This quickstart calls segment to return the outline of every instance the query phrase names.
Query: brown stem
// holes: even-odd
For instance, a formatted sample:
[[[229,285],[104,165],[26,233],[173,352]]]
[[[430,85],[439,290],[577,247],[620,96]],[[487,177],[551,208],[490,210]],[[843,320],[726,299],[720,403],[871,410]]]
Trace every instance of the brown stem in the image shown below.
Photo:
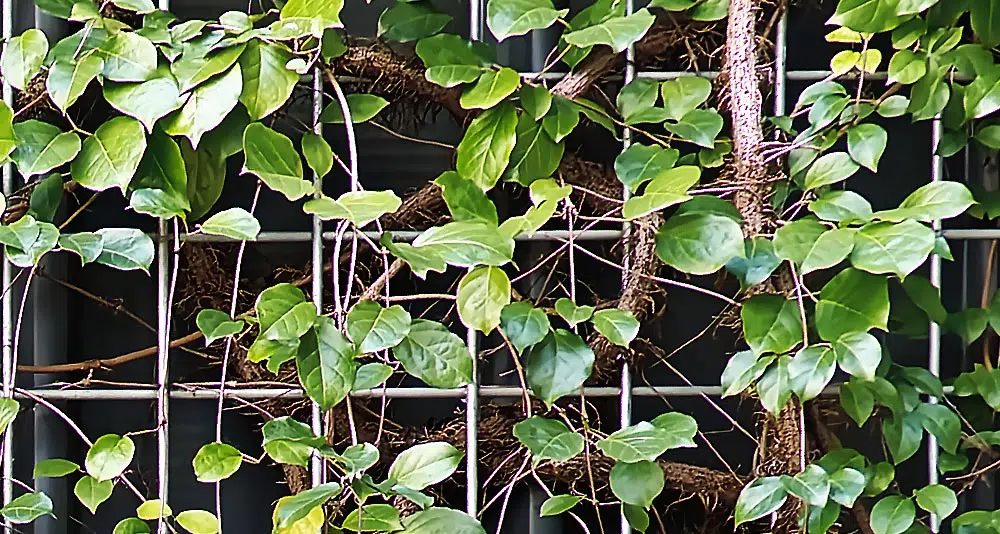
[[[155,355],[157,354],[157,346],[132,352],[109,359],[93,359],[81,362],[43,366],[25,365],[17,365],[17,372],[23,372],[44,374],[94,370],[114,367],[126,363]],[[168,344],[170,348],[177,348],[201,339],[204,335],[198,331],[172,341]]]

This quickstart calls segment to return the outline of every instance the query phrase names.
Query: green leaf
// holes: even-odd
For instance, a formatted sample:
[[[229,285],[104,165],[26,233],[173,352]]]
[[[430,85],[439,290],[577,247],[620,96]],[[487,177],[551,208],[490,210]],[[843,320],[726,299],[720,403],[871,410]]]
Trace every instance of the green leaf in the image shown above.
[[[101,264],[121,270],[141,270],[147,272],[154,256],[154,245],[152,239],[146,234],[138,229],[122,228],[103,228],[96,231],[102,238],[103,242],[102,250],[96,261]]]
[[[246,44],[222,48],[212,51],[205,51],[190,49],[181,57],[171,65],[171,70],[182,92],[187,92],[235,65],[246,48]]]
[[[520,102],[525,111],[537,121],[545,117],[552,107],[553,95],[546,87],[542,86],[523,85],[519,92]]]
[[[550,497],[541,504],[540,511],[540,517],[556,516],[568,511],[577,505],[583,498],[578,496],[562,494]]]
[[[854,162],[849,154],[842,152],[833,152],[822,156],[809,168],[804,179],[804,186],[806,190],[811,190],[816,188],[841,182],[852,176],[859,170],[860,166]]]
[[[650,524],[649,514],[641,507],[622,503],[622,514],[625,518],[631,528],[640,532],[645,533]]]
[[[663,470],[658,463],[651,461],[642,461],[634,463],[617,462],[610,471],[609,480],[612,491],[623,503],[649,508],[652,504],[654,499],[662,492],[665,483]]]
[[[13,123],[14,113],[6,103],[0,105],[0,161],[6,162],[11,154],[16,149],[17,143]],[[0,204],[0,209],[5,208],[5,204]],[[61,193],[61,184],[60,186],[60,195]]]
[[[199,226],[199,230],[206,234],[223,236],[242,241],[252,241],[256,239],[260,231],[260,224],[254,216],[242,208],[237,207],[225,210],[210,217]]]
[[[573,431],[560,421],[537,416],[533,416],[514,425],[513,434],[532,454],[532,458],[536,463],[545,460],[551,460],[557,462],[565,462],[579,455],[584,450],[584,439],[582,435]]]
[[[512,258],[514,245],[513,240],[498,234],[496,227],[486,224],[470,222],[454,222],[438,227],[434,227],[425,231],[413,241],[413,248],[433,248],[446,263],[458,267],[472,267],[480,264],[498,266],[505,264]]]
[[[683,76],[663,83],[660,88],[663,99],[667,118],[681,122],[685,115],[694,110],[704,103],[712,93],[712,82],[706,78],[695,76]]]
[[[886,445],[892,457],[893,462],[898,465],[910,458],[919,450],[923,433],[919,416],[915,413],[909,413],[902,417],[894,415],[890,418],[883,420],[882,429]]]
[[[728,0],[703,0],[689,11],[689,15],[693,21],[714,21],[724,19],[728,14],[729,3]]]
[[[50,251],[56,246],[59,235],[58,229],[50,223],[44,222],[39,223],[30,215],[26,215],[17,221],[7,226],[0,226],[0,242],[7,245],[6,249],[9,260],[15,265],[26,268],[36,265],[43,255]]]
[[[402,530],[399,513],[392,505],[384,504],[372,504],[363,506],[350,512],[341,525],[341,529],[356,532],[389,532]]]
[[[98,506],[110,498],[114,487],[114,481],[110,480],[99,481],[90,476],[85,475],[74,485],[74,494],[80,501],[92,514],[96,514]]]
[[[363,123],[372,119],[376,116],[385,108],[389,105],[388,101],[378,95],[356,93],[345,96],[351,116],[352,123],[357,124]],[[339,124],[343,124],[345,121],[342,108],[339,101],[334,101],[325,108],[320,117],[320,122]]]
[[[816,326],[821,338],[828,340],[834,340],[844,333],[867,331],[872,328],[886,330],[889,312],[887,278],[849,268],[842,271],[827,283],[821,291],[820,301],[816,306]]]
[[[379,458],[379,451],[375,446],[369,443],[349,446],[345,449],[343,454],[335,456],[335,460],[339,463],[344,466],[348,476],[363,472],[377,463]]]
[[[875,124],[865,123],[851,127],[848,131],[848,150],[851,157],[854,161],[873,172],[877,172],[879,162],[887,144],[888,135],[883,128]]]
[[[414,2],[398,2],[383,12],[378,20],[378,38],[404,43],[418,40],[438,33],[452,20],[451,16],[437,11],[430,3]]]
[[[135,445],[131,438],[108,433],[96,440],[90,448],[86,456],[85,467],[88,474],[99,481],[111,480],[120,476],[132,461],[135,451]]]
[[[683,139],[709,149],[714,149],[716,140],[723,127],[723,120],[720,114],[713,109],[706,110],[696,109],[686,113],[676,125],[668,123],[664,125],[667,130]]]
[[[865,471],[866,481],[865,495],[872,496],[876,496],[886,490],[895,478],[895,470],[891,463],[885,462],[880,462],[870,466]]]
[[[466,109],[491,109],[516,91],[520,84],[520,75],[512,69],[503,67],[498,70],[489,70],[482,74],[474,85],[465,90],[460,98],[460,105]]]
[[[771,414],[777,416],[790,399],[793,392],[789,367],[791,359],[789,356],[779,356],[774,365],[769,366],[757,383],[757,389],[762,406]]]
[[[914,494],[917,504],[923,509],[933,514],[940,519],[944,519],[951,515],[957,508],[958,502],[955,492],[946,486],[939,484],[933,484],[917,490]]]
[[[19,171],[25,179],[29,178],[34,175],[46,173],[74,159],[80,151],[81,143],[79,135],[74,132],[63,132],[56,126],[35,120],[29,120],[14,124],[13,129],[16,142],[16,147],[11,156]]]
[[[741,309],[741,316],[745,339],[756,354],[774,353],[780,354],[790,351],[802,340],[802,329],[797,301],[786,299],[781,295],[756,295],[745,301]]]
[[[84,141],[79,156],[72,162],[71,171],[73,179],[88,189],[102,191],[116,186],[124,192],[138,168],[147,146],[145,134],[142,126],[137,120],[126,117],[116,117],[101,125],[94,134]]]
[[[389,469],[388,478],[410,489],[420,491],[427,487],[438,483],[448,478],[454,473],[461,461],[464,454],[447,442],[430,442],[413,446],[403,452],[394,460]]]
[[[185,139],[179,143],[187,177],[187,196],[190,200],[191,209],[189,218],[196,220],[204,216],[214,205],[220,196],[226,179],[226,158],[205,146],[195,151]]]
[[[782,476],[783,485],[787,492],[811,506],[823,507],[829,498],[830,487],[829,476],[823,468],[814,464],[805,466],[804,470],[792,476]]]
[[[463,177],[454,171],[448,171],[441,174],[433,183],[442,189],[442,194],[454,221],[477,221],[492,225],[498,225],[498,219],[496,206],[476,183]]]
[[[815,200],[809,203],[808,209],[818,217],[824,220],[839,222],[867,222],[871,219],[873,214],[871,205],[865,198],[855,192],[842,190],[826,191]]]
[[[313,184],[303,179],[304,174],[300,157],[290,139],[260,123],[252,123],[244,130],[243,143],[246,158],[242,172],[255,174],[270,188],[283,194],[289,200],[294,201],[314,191]]]
[[[465,325],[488,334],[495,328],[500,325],[502,309],[511,301],[511,283],[503,269],[497,267],[481,266],[472,270],[463,278],[459,284],[457,295],[457,307],[460,318]]]
[[[542,122],[543,127],[555,143],[563,141],[569,134],[573,132],[580,122],[580,114],[582,110],[588,117],[604,126],[614,133],[614,126],[606,115],[597,116],[596,111],[587,111],[590,109],[571,100],[558,96],[554,96],[552,107]]]
[[[106,80],[118,82],[142,82],[153,78],[156,74],[158,56],[156,46],[148,39],[134,32],[121,31],[116,34],[99,48],[97,52],[104,60],[102,74]]]
[[[376,352],[394,347],[400,343],[411,330],[411,318],[408,312],[399,305],[394,305],[384,309],[378,302],[368,301],[360,301],[352,308],[347,317],[347,332],[358,348],[359,353],[363,354]]]
[[[666,119],[664,109],[655,107],[659,97],[659,86],[655,81],[641,78],[637,78],[626,85],[620,90],[617,99],[617,108],[627,124],[652,123],[659,123]]]
[[[215,515],[210,512],[203,510],[187,510],[180,513],[176,516],[175,520],[179,525],[192,534],[215,534],[219,532],[220,528],[220,522]]]
[[[731,218],[714,213],[698,212],[679,212],[673,216],[659,229],[656,239],[656,252],[659,258],[668,265],[688,274],[704,275],[716,272],[733,258],[745,256],[743,233],[740,224]]]
[[[141,14],[151,13],[157,9],[151,0],[111,0],[113,4],[123,9],[129,10]]]
[[[564,146],[555,142],[550,135],[545,127],[532,120],[526,113],[519,118],[516,130],[516,141],[510,157],[510,164],[504,175],[505,179],[519,182],[523,185],[529,185],[537,180],[550,177],[555,173],[563,156]]]
[[[101,72],[104,66],[104,61],[98,54],[90,53],[79,58],[74,63],[58,61],[51,66],[46,80],[46,89],[53,103],[61,110],[65,111],[77,101],[91,83]]]
[[[600,45],[610,46],[617,53],[621,53],[629,46],[643,37],[655,21],[655,17],[646,9],[641,9],[634,14],[623,17],[613,17],[593,26],[567,33],[563,37],[568,44],[581,48],[585,48]]]
[[[842,335],[834,342],[833,347],[839,365],[846,373],[864,380],[872,380],[882,359],[882,349],[877,339],[866,332],[851,332]]]
[[[196,322],[199,329],[205,337],[206,347],[216,340],[226,338],[237,334],[243,331],[245,324],[242,320],[233,321],[228,314],[218,310],[210,309],[203,309],[198,314],[196,318]]]
[[[769,278],[781,263],[781,259],[775,255],[772,241],[762,237],[757,237],[745,240],[745,257],[732,258],[726,265],[726,269],[740,280],[741,290],[745,290],[762,283]]]
[[[303,153],[309,166],[318,177],[325,177],[332,169],[334,161],[334,155],[330,146],[322,136],[307,131],[303,136],[301,143]]]
[[[732,356],[726,366],[721,377],[722,393],[723,397],[733,396],[741,393],[763,374],[768,366],[775,358],[771,356],[760,358],[750,350],[738,352]]]
[[[457,149],[456,169],[462,176],[475,182],[485,191],[491,189],[503,174],[508,164],[516,142],[518,120],[515,108],[510,103],[504,103],[486,110],[472,121]]]
[[[851,263],[856,267],[874,274],[891,273],[903,278],[915,270],[923,263],[934,248],[935,240],[934,231],[921,223],[908,219],[901,223],[878,222],[868,224],[856,233],[855,245],[851,257]]]
[[[666,424],[661,426],[646,422],[639,423],[619,430],[597,442],[598,448],[608,456],[620,462],[629,463],[644,461],[654,461],[662,454],[670,449],[694,447],[693,437],[697,429],[686,423],[680,428],[668,428]]]
[[[549,318],[544,311],[533,307],[529,301],[518,301],[505,306],[500,315],[502,331],[518,351],[522,352],[528,347],[542,341],[545,337],[550,328]]]
[[[921,403],[914,412],[919,419],[922,426],[932,435],[936,438],[941,448],[951,454],[955,454],[961,437],[961,422],[958,416],[949,407],[939,404]]]
[[[314,436],[310,427],[289,417],[285,416],[276,418],[264,424],[262,428],[264,450],[271,458],[280,463],[302,466],[308,466],[309,459],[314,448],[326,445],[326,438]]]
[[[95,261],[100,255],[103,249],[103,238],[100,234],[86,232],[88,233],[67,234],[60,236],[58,242],[60,248],[73,252],[80,256],[83,264],[89,263]]]
[[[357,366],[354,360],[355,354],[354,346],[350,342],[337,328],[334,320],[320,315],[316,320],[313,334],[307,333],[300,343],[296,359],[296,366],[299,380],[307,394],[325,413],[345,399],[352,388]]]
[[[835,374],[837,361],[834,351],[830,347],[821,345],[813,345],[802,349],[792,358],[788,365],[789,377],[792,390],[801,401],[810,400],[819,396]]]
[[[25,31],[20,35],[12,37],[7,43],[0,58],[0,69],[4,74],[4,80],[20,91],[24,91],[32,80],[40,73],[43,62],[49,50],[49,44],[45,34],[41,30],[32,28]]]
[[[780,477],[764,477],[755,480],[746,486],[741,491],[736,504],[735,513],[735,522],[736,526],[759,519],[776,511],[782,506],[787,498],[787,493]]]
[[[616,177],[634,193],[644,183],[660,175],[665,171],[672,168],[680,156],[676,149],[668,149],[658,146],[649,146],[639,143],[635,143],[626,148],[616,159],[614,164]]]
[[[547,334],[541,342],[531,347],[525,354],[525,370],[527,383],[534,395],[550,406],[557,400],[566,395],[577,392],[591,373],[595,357],[591,348],[575,333],[562,329],[558,329]]]
[[[194,89],[191,95],[180,109],[164,118],[162,125],[168,134],[187,137],[190,141],[193,148],[197,148],[203,136],[209,131],[220,125],[225,117],[237,106],[242,89],[242,73],[239,65],[235,64],[226,73],[211,79]],[[247,150],[248,158],[251,152]]]
[[[283,283],[271,287],[261,292],[255,304],[260,330],[263,335],[277,325],[281,326],[281,322],[287,322],[289,313],[297,306],[306,302],[305,296],[299,288],[287,283]],[[299,335],[309,329],[305,327]],[[308,326],[312,327],[311,319]]]
[[[641,196],[629,198],[622,208],[622,216],[627,219],[635,219],[661,210],[667,207],[687,201],[692,197],[687,194],[689,189],[698,183],[702,172],[698,166],[682,166],[665,170],[660,173],[649,183]]]
[[[394,355],[408,373],[420,379],[429,386],[437,388],[453,388],[462,386],[472,382],[473,363],[468,348],[462,340],[440,323],[421,319],[412,320],[409,332],[406,336],[393,350]],[[423,488],[409,486],[413,489],[419,490]]]
[[[35,463],[33,470],[33,477],[35,479],[48,477],[53,478],[62,477],[78,471],[81,466],[68,460],[57,458],[49,458]]]
[[[640,324],[633,314],[629,311],[611,308],[598,311],[594,313],[592,320],[594,326],[596,330],[612,343],[619,346],[626,347],[634,340],[638,333]]]
[[[893,95],[886,99],[878,106],[877,111],[882,117],[888,118],[892,118],[901,116],[905,113],[911,103],[908,98],[902,95]]]
[[[251,120],[259,120],[270,115],[287,102],[300,76],[285,66],[293,58],[292,54],[282,45],[251,40],[238,58],[242,77],[242,88],[239,98],[249,113]]]
[[[138,212],[149,214],[166,219],[177,217],[184,219],[186,211],[190,211],[191,207],[187,192],[187,173],[181,150],[175,141],[158,129],[148,138],[148,146],[140,161],[134,177],[128,187],[133,190],[130,200],[130,207]]]
[[[986,47],[992,48],[1000,44],[1000,9],[992,2],[988,0],[970,0],[971,21],[972,29]]]
[[[420,40],[414,49],[427,68],[425,74],[426,80],[445,87],[453,87],[463,83],[475,82],[493,61],[492,56],[496,55],[489,46],[480,42],[467,40],[457,35],[447,34],[440,34]]]
[[[586,305],[578,306],[570,299],[564,297],[557,300],[555,304],[555,311],[572,326],[576,325],[593,317],[594,307]]]
[[[315,508],[320,507],[328,501],[341,493],[342,488],[339,483],[331,482],[308,489],[279,502],[274,511],[276,528],[285,528],[308,516]],[[286,7],[297,0],[290,0]],[[328,4],[339,4],[333,1]]]
[[[393,371],[392,367],[381,363],[369,363],[359,367],[355,376],[352,391],[356,391],[372,389],[382,384],[392,375]]]
[[[926,222],[931,222],[935,220],[952,218],[962,214],[976,202],[972,194],[962,183],[946,181],[930,183],[919,188],[909,195],[898,208],[891,210],[876,212],[875,217],[888,221],[898,222],[908,218]]]
[[[309,200],[304,204],[303,209],[307,214],[313,214],[324,220],[343,219],[351,222],[360,228],[376,220],[383,215],[395,212],[403,203],[393,191],[353,191],[343,194],[337,200],[325,197]]]
[[[875,399],[870,390],[862,383],[855,381],[849,381],[841,385],[840,390],[840,402],[846,414],[852,418],[859,427],[863,426],[871,415],[874,408]]]
[[[912,525],[915,518],[915,508],[912,500],[896,495],[891,495],[880,500],[871,510],[871,527],[875,534],[902,534]]]
[[[846,228],[831,230],[826,226],[814,220],[808,219],[799,219],[776,230],[774,240],[775,254],[780,258],[789,260],[800,266],[800,275],[836,266],[850,255],[855,246],[855,230]]]
[[[14,499],[0,510],[0,515],[12,523],[19,524],[27,524],[44,515],[50,515],[54,517],[53,510],[53,504],[50,498],[45,494],[41,492],[26,493]]]
[[[508,37],[523,35],[533,30],[548,28],[557,20],[564,17],[569,13],[569,9],[555,10],[551,0],[490,0],[487,5],[487,24],[490,30],[500,43]]]
[[[233,446],[223,443],[216,442],[203,445],[196,454],[192,462],[195,474],[199,482],[212,483],[224,480],[236,473],[243,461],[242,453]]]
[[[486,534],[486,531],[476,519],[460,511],[447,508],[434,507],[412,514],[402,520],[404,528],[401,534],[437,534],[445,531],[451,534]]]
[[[849,468],[843,468],[829,476],[830,486],[830,499],[839,504],[846,507],[852,507],[865,488],[866,482],[864,474],[855,469]]]

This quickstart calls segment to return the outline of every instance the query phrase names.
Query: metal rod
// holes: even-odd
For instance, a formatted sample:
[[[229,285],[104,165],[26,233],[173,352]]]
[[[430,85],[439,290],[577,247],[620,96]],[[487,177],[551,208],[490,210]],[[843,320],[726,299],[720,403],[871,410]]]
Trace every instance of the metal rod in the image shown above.
[[[159,234],[157,257],[157,294],[158,338],[156,376],[157,428],[157,467],[158,479],[157,494],[162,503],[168,503],[169,437],[169,372],[168,363],[170,336],[169,311],[170,305],[170,289],[169,284],[170,270],[168,258],[170,253],[169,240],[169,231],[166,220],[159,223]],[[165,534],[167,530],[166,522],[160,517],[157,528],[158,534]]]
[[[13,293],[12,289],[14,266],[6,260],[5,254],[2,269],[3,292],[2,303],[2,353],[3,395],[8,398],[12,395],[15,378],[15,364],[12,351],[13,339]],[[3,489],[2,501],[5,506],[13,500],[13,435],[14,429],[11,424],[3,436]],[[9,42],[13,34],[13,4],[15,0],[2,0],[2,35],[4,43]],[[14,175],[12,163],[3,164],[3,193],[7,196],[14,191]],[[13,88],[4,76],[2,85],[3,101],[13,109]],[[5,519],[4,523],[7,531],[11,531],[11,523]]]
[[[312,274],[312,298],[318,313],[322,314],[323,298],[323,220],[315,214],[312,218],[312,227],[310,235],[312,254],[311,268]],[[313,133],[322,137],[323,133],[323,125],[320,120],[323,104],[323,78],[318,67],[314,72],[313,82],[312,115],[314,125]],[[310,462],[311,480],[313,487],[321,485],[324,481],[324,460],[318,455],[314,455]],[[318,404],[314,402],[311,407],[311,425],[313,433],[320,436],[326,435],[323,426],[323,415]],[[322,176],[314,172],[313,180],[316,193],[314,197],[319,198],[322,194]]]
[[[278,243],[311,242],[313,238],[313,232],[273,231],[260,233],[255,241],[259,243]],[[573,236],[574,240],[585,241],[610,241],[619,239],[622,235],[620,230],[599,230],[591,229],[575,231]],[[569,232],[565,230],[541,230],[529,235],[522,235],[515,237],[515,241],[548,241],[565,240],[569,238]],[[200,234],[183,234],[180,239],[185,242],[239,242],[239,240],[223,236]],[[391,231],[391,235],[395,241],[412,241],[423,233],[419,231]],[[321,232],[322,241],[334,241],[338,238],[337,232]],[[373,231],[360,232],[374,240],[378,240],[381,234]],[[351,233],[346,233],[339,239],[344,240],[353,239]]]
[[[468,348],[472,361],[472,381],[466,387],[466,512],[474,518],[478,518],[479,506],[478,447],[478,435],[480,392],[480,381],[478,359],[478,338],[477,331],[472,328],[467,328],[467,340]],[[481,41],[483,36],[482,25],[483,19],[482,14],[483,4],[482,0],[470,0],[470,39],[474,41]]]
[[[940,231],[940,235],[949,240],[991,240],[1000,239],[1000,229],[956,229],[940,230],[940,222],[938,220],[936,229]]]
[[[942,179],[944,162],[943,158],[937,155],[937,148],[943,135],[943,124],[940,114],[933,119],[930,148],[932,156],[931,181],[936,183]],[[928,370],[935,376],[940,376],[941,336],[940,326],[935,321],[929,321],[928,350]],[[936,438],[932,433],[928,433],[927,463],[928,483],[933,485],[938,483],[938,446]],[[930,283],[940,291],[941,285],[941,257],[933,252],[930,256]],[[931,513],[929,527],[932,532],[938,532],[940,527],[940,519]],[[940,219],[935,219],[932,223],[932,228],[937,231],[941,230],[942,223]],[[938,399],[932,396],[928,400],[932,403],[936,403]]]
[[[621,368],[619,405],[620,413],[620,428],[631,426],[633,397],[632,373],[629,364],[625,360]],[[623,244],[624,252],[622,256],[623,266],[621,278],[621,292],[623,295],[632,278],[630,255],[631,246],[630,238],[632,231],[632,225],[626,220],[622,225]],[[635,47],[633,42],[626,50],[626,64],[624,74],[624,80],[626,85],[633,82],[636,76],[635,61]],[[633,530],[623,509],[620,514],[620,530],[622,534],[631,534]],[[623,150],[627,150],[632,143],[632,131],[626,128],[623,138]],[[626,16],[633,14],[635,9],[634,0],[626,0]],[[623,200],[628,200],[630,196],[629,186],[623,185],[622,190]]]

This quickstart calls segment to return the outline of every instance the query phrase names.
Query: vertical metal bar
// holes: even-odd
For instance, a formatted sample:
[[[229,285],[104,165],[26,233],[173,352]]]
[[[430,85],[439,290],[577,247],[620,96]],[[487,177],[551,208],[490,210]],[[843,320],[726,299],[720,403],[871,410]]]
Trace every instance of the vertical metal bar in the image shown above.
[[[620,425],[623,429],[631,424],[633,398],[631,370],[628,362],[623,362],[621,368],[620,387]],[[632,225],[626,220],[622,225],[622,241],[624,248],[621,293],[623,294],[631,279],[631,272],[630,257]],[[635,47],[633,43],[626,49],[626,64],[624,74],[624,82],[627,85],[635,80]],[[622,534],[630,534],[633,530],[622,509],[620,520],[620,530]],[[623,138],[623,150],[627,149],[632,143],[631,131],[626,128]],[[626,0],[626,16],[633,14],[635,10],[634,0]],[[630,193],[628,186],[622,186],[623,200],[628,200]]]
[[[170,252],[168,222],[160,220],[158,231],[157,272],[158,300],[157,308],[158,324],[157,375],[157,414],[158,418],[157,435],[157,447],[158,497],[164,504],[168,502],[169,446],[169,372],[168,363],[170,336],[170,302],[169,265],[168,256]],[[162,517],[157,523],[157,534],[164,534],[168,533],[168,525]],[[169,10],[170,0],[158,0],[158,9]]]
[[[318,313],[322,314],[323,298],[323,261],[322,219],[314,215],[312,222],[312,234],[311,238],[312,252],[312,298]],[[321,69],[317,68],[313,74],[313,104],[312,111],[314,127],[312,132],[319,136],[323,136],[323,126],[319,119],[322,109],[323,79]],[[323,459],[315,454],[311,461],[311,480],[313,487],[322,484],[324,480]],[[311,424],[313,432],[318,435],[325,435],[323,427],[323,415],[318,404],[312,402]],[[321,196],[322,186],[322,177],[315,172],[313,177],[317,197]],[[333,265],[334,270],[340,265]]]
[[[931,141],[932,164],[931,173],[931,181],[936,182],[942,180],[944,159],[936,154],[937,148],[943,135],[943,126],[941,116],[933,118]],[[941,331],[937,323],[931,321],[929,325],[928,370],[935,376],[940,376]],[[938,444],[934,435],[929,433],[927,456],[928,484],[935,484],[939,481],[937,468],[938,458]],[[930,257],[930,281],[932,285],[940,290],[941,284],[941,259],[939,255],[932,253]],[[938,532],[940,527],[940,519],[932,514],[930,518],[929,525],[932,532]],[[932,226],[935,231],[939,231],[942,226],[941,219],[932,221]],[[936,403],[938,398],[930,397],[929,402]]]
[[[11,397],[13,393],[15,365],[12,352],[13,338],[13,293],[11,289],[14,267],[4,257],[2,269],[3,296],[2,301],[2,355],[3,393],[4,397]],[[3,436],[3,504],[5,505],[13,499],[13,429],[11,425]],[[13,0],[1,0],[2,4],[2,36],[5,43],[13,36]],[[12,164],[8,163],[3,166],[3,191],[5,195],[12,194],[14,186],[14,177]],[[4,103],[13,108],[13,88],[4,77],[2,88]],[[5,520],[6,530],[10,530],[12,524]]]
[[[467,513],[473,517],[477,517],[479,509],[478,442],[479,404],[480,404],[479,393],[480,382],[478,360],[478,336],[475,329],[469,328],[467,332],[467,342],[472,361],[472,382],[467,386],[466,403],[466,504]],[[470,40],[482,40],[482,11],[483,5],[482,0],[470,0]]]

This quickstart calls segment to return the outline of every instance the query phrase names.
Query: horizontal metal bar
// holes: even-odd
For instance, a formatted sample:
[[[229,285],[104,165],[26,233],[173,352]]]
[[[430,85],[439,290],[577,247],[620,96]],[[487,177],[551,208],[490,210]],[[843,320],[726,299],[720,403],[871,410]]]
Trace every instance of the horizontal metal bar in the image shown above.
[[[280,231],[260,232],[256,240],[259,243],[277,243],[310,242],[312,237],[310,232]],[[610,241],[619,239],[622,234],[621,230],[590,230],[577,230],[572,234],[575,241]],[[567,230],[541,230],[529,235],[516,236],[515,241],[550,241],[565,240],[569,238],[570,234]],[[235,239],[224,236],[195,233],[182,235],[180,240],[188,242],[240,242]],[[391,231],[394,241],[413,241],[423,232],[415,231]],[[337,239],[337,232],[324,232],[321,237],[326,241],[333,241]],[[367,231],[363,233],[371,239],[378,240],[380,236],[379,232]],[[353,234],[345,233],[342,239],[346,240],[351,238]]]
[[[940,232],[946,239],[965,240],[981,240],[1000,239],[1000,229],[950,229]]]
[[[70,401],[133,401],[156,400],[156,389],[42,389],[26,390],[29,394],[49,400]],[[388,387],[354,392],[350,395],[355,398],[433,399],[465,398],[467,392],[466,388],[440,389],[425,387]],[[632,388],[633,395],[639,397],[669,397],[720,396],[722,392],[721,386],[644,386]],[[226,388],[225,397],[247,400],[262,400],[283,398],[292,399],[305,399],[305,392],[300,388],[269,387],[265,388]],[[187,400],[218,399],[218,389],[176,387],[169,392],[170,399]],[[480,386],[480,396],[492,398],[517,398],[523,395],[521,387],[505,386]],[[598,387],[583,387],[584,394],[589,397],[617,397],[622,393],[619,387]],[[831,385],[824,390],[823,395],[833,395],[838,393],[839,385]],[[18,392],[14,395],[21,399],[29,399],[29,395]],[[945,387],[945,393],[950,394],[953,388]]]
[[[714,80],[720,75],[720,71],[637,71],[635,77],[661,81],[674,79],[686,76],[699,76]],[[818,81],[833,77],[833,72],[822,70],[801,70],[797,71],[788,71],[787,80],[800,81]],[[523,78],[548,80],[553,81],[561,79],[568,74],[563,72],[546,72],[542,73],[528,71],[519,73]],[[883,81],[888,79],[888,72],[865,73],[865,80]],[[837,79],[855,79],[859,78],[859,73],[855,71],[838,76]],[[609,79],[620,79],[622,76],[610,76]]]

